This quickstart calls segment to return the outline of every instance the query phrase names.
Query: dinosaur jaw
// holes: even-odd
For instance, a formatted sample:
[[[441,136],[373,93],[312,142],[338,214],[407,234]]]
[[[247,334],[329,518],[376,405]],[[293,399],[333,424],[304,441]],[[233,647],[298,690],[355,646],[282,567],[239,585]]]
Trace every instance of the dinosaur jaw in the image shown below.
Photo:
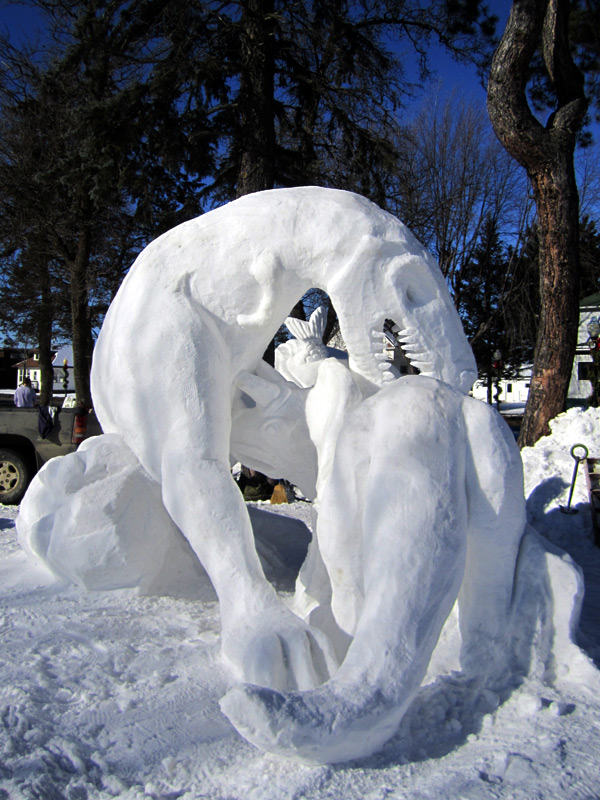
[[[464,392],[468,392],[476,378],[476,369],[473,355],[461,329],[452,336],[444,336],[442,331],[436,331],[432,337],[422,325],[396,323],[391,316],[381,315],[370,328],[369,334],[354,342],[355,348],[350,348],[350,363],[353,369],[378,387],[382,387],[405,374],[417,374],[443,381]],[[394,347],[394,357],[383,351],[385,340]]]

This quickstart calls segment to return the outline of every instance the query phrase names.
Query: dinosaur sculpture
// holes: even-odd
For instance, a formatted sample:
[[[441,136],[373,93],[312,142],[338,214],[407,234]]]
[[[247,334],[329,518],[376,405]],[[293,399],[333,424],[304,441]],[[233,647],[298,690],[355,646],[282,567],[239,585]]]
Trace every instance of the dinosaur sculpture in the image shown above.
[[[221,707],[239,732],[260,748],[310,763],[333,763],[369,756],[393,736],[422,683],[454,672],[499,696],[507,696],[517,677],[534,673],[553,683],[584,674],[589,685],[600,686],[597,670],[575,643],[583,586],[580,571],[566,554],[554,548],[526,523],[521,457],[509,428],[493,408],[434,379],[407,375],[365,399],[351,371],[337,359],[310,361],[315,375],[314,388],[297,388],[263,363],[253,376],[237,376],[242,393],[234,404],[233,441],[243,440],[244,454],[260,453],[261,468],[285,476],[317,494],[317,530],[297,583],[294,610],[313,626],[326,632],[341,665],[329,680],[314,690],[281,692],[245,683],[234,687],[221,701]],[[303,460],[294,462],[287,456],[302,447]]]
[[[315,627],[321,627],[332,642],[341,665],[329,681],[311,691],[282,693],[250,685],[237,686],[221,702],[222,709],[245,737],[262,748],[305,760],[327,763],[365,756],[379,748],[393,733],[423,679],[442,628],[457,600],[461,640],[455,656],[462,669],[481,670],[482,663],[508,668],[507,651],[515,568],[526,523],[520,454],[510,431],[495,410],[437,380],[419,376],[405,376],[364,400],[351,373],[340,361],[329,359],[320,363],[315,388],[294,390],[263,364],[253,382],[240,375],[240,387],[254,398],[255,406],[237,408],[233,426],[246,432],[246,453],[252,452],[251,436],[261,441],[262,465],[293,480],[303,476],[291,469],[284,454],[301,442],[314,441],[313,470],[318,462],[317,535],[298,586],[296,608]],[[275,431],[272,422],[304,404],[304,424]],[[279,385],[279,397],[265,390]]]
[[[16,522],[23,545],[57,572],[83,586],[159,585],[165,577],[156,549],[173,572],[201,580],[200,569],[180,531],[207,570],[221,602],[223,652],[242,682],[221,699],[222,710],[245,737],[264,749],[314,763],[344,761],[370,754],[390,738],[423,680],[454,669],[509,685],[532,669],[549,680],[579,669],[597,686],[597,674],[574,643],[582,583],[575,567],[525,525],[521,464],[515,442],[495,411],[465,395],[474,374],[472,356],[436,265],[400,223],[354,194],[318,189],[296,189],[253,195],[169,232],[141,254],[110,310],[95,353],[93,380],[97,411],[106,433],[69,456],[46,465],[34,479]],[[252,540],[248,515],[229,473],[229,453],[259,470],[289,478],[318,502],[317,532],[300,576],[292,614],[264,580]],[[260,360],[264,347],[300,294],[312,284],[327,290],[334,301],[350,356],[346,366],[312,341],[320,319],[296,327],[303,341],[289,348],[292,384]],[[425,374],[393,380],[393,369],[380,351],[382,328],[392,320],[406,356]]]
[[[407,355],[422,372],[467,392],[476,376],[474,359],[443,278],[434,260],[400,222],[357,194],[328,189],[305,187],[270,191],[247,196],[171,230],[149,245],[138,257],[109,308],[93,355],[92,386],[95,409],[105,433],[119,433],[148,473],[160,485],[165,509],[189,542],[211,579],[220,601],[223,654],[245,681],[277,689],[308,689],[323,682],[337,666],[329,640],[287,609],[264,578],[253,544],[249,517],[229,470],[232,401],[240,371],[253,372],[267,345],[293,306],[311,286],[326,290],[338,312],[341,332],[349,352],[349,364],[368,395],[394,379],[390,363],[376,360],[385,319],[396,321]]]

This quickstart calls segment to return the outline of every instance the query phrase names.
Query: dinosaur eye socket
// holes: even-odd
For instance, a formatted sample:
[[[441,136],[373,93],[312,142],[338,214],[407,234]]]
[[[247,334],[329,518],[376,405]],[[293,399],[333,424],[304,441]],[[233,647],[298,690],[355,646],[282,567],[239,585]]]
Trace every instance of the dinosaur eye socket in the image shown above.
[[[277,435],[281,427],[280,422],[275,420],[266,424],[263,429],[264,433],[270,436],[273,436]]]
[[[405,282],[402,290],[406,303],[412,306],[422,306],[427,304],[435,297],[436,291],[432,281],[426,275],[422,274],[411,278],[410,282]]]
[[[427,264],[421,258],[411,257],[407,259],[400,259],[391,271],[391,277],[392,285],[399,299],[410,306],[419,306],[427,304],[435,297],[436,291],[435,282],[429,273]]]

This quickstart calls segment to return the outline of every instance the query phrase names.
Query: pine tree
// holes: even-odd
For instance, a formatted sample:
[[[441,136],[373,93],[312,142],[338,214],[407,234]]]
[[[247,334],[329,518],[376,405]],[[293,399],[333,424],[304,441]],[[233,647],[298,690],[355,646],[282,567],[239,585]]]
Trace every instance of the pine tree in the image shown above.
[[[128,3],[117,0],[84,0],[75,4],[40,0],[40,7],[51,9],[55,34],[47,53],[33,55],[13,49],[6,40],[1,44],[7,67],[2,81],[4,118],[0,186],[0,202],[10,211],[1,230],[5,251],[31,265],[28,253],[32,242],[43,242],[43,257],[35,260],[41,271],[52,279],[52,292],[66,288],[56,278],[60,265],[68,287],[70,316],[67,326],[73,344],[76,393],[79,403],[91,405],[89,378],[94,329],[135,254],[150,237],[200,210],[198,190],[201,175],[210,172],[210,140],[197,137],[204,108],[197,102],[182,110],[179,105],[183,87],[167,81],[169,55],[177,41],[178,27],[172,28],[167,14],[183,7],[179,0]],[[24,150],[10,143],[32,136],[32,145]],[[187,137],[192,126],[197,138],[191,145]]]

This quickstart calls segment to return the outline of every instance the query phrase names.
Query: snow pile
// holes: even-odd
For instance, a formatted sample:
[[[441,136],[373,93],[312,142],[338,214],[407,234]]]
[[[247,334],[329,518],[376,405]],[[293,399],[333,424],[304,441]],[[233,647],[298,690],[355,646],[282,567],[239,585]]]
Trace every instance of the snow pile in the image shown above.
[[[498,691],[455,673],[421,688],[396,733],[378,755],[343,767],[307,767],[261,753],[243,741],[219,711],[218,700],[236,681],[219,660],[219,617],[216,602],[199,603],[190,597],[141,597],[136,590],[89,593],[56,581],[31,565],[17,545],[14,524],[17,509],[0,507],[0,636],[0,794],[15,800],[39,798],[161,800],[168,798],[223,800],[322,800],[333,797],[349,800],[448,800],[532,800],[587,800],[597,796],[600,695],[585,678],[558,686],[542,675],[531,675]],[[600,656],[600,550],[592,545],[589,517],[582,496],[578,498],[579,515],[558,518],[548,504],[546,523],[549,531],[553,519],[562,522],[562,543],[585,567],[586,589],[582,619],[587,619],[586,649]],[[532,474],[569,481],[573,463],[569,456],[553,476],[544,448],[567,453],[575,440],[563,422],[572,412],[559,418],[551,438],[523,453],[529,497],[534,489]],[[311,505],[302,503],[272,510],[293,513],[310,525]]]
[[[571,516],[560,512],[560,506],[567,505],[575,464],[571,451],[574,445],[582,444],[588,449],[590,458],[600,458],[600,409],[594,408],[587,409],[573,408],[550,422],[551,435],[541,438],[533,448],[524,448],[521,453],[524,467],[528,519],[533,526],[556,544],[560,545],[577,531],[583,536],[591,536],[589,503],[583,464],[579,465],[571,506],[580,512]],[[578,456],[584,455],[584,451],[578,448],[574,453]]]
[[[118,436],[109,434],[88,439],[72,454],[51,460],[40,470],[29,488],[18,519],[21,545],[33,558],[37,558],[58,575],[87,590],[106,590],[138,586],[144,593],[160,593],[161,587],[172,588],[183,584],[204,585],[212,598],[210,582],[191,549],[164,509],[158,484],[150,479],[135,457]]]

